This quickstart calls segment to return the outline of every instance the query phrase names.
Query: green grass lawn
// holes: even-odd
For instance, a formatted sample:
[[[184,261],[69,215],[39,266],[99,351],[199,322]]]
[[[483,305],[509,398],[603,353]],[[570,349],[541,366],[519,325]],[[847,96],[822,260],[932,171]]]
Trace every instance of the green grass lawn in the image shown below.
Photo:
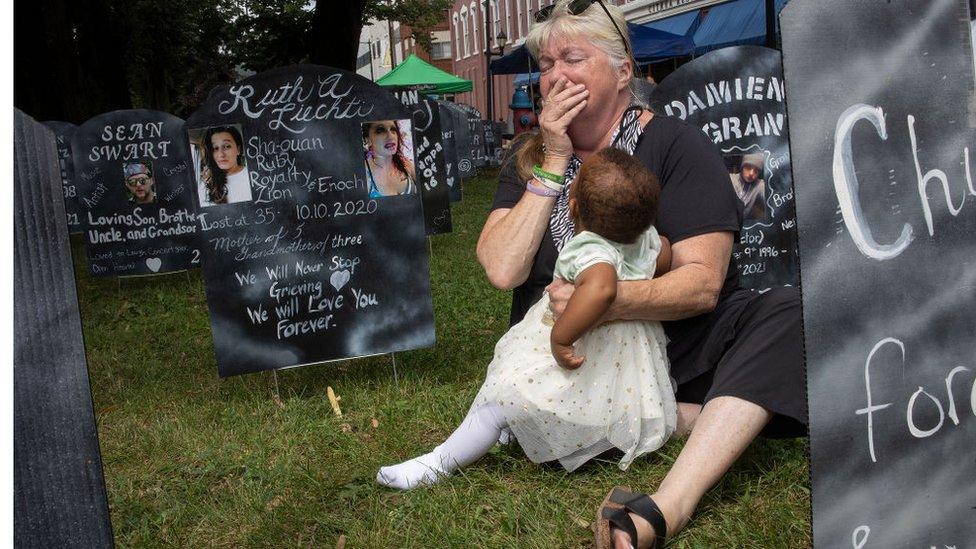
[[[199,271],[142,279],[88,279],[81,245],[74,246],[84,332],[114,534],[119,546],[240,547],[334,546],[342,534],[350,547],[589,547],[593,536],[588,527],[603,496],[614,485],[629,484],[636,490],[653,490],[682,446],[674,440],[658,453],[639,459],[623,474],[613,462],[594,461],[571,475],[556,467],[538,467],[522,456],[518,447],[497,448],[488,457],[432,488],[398,493],[374,484],[376,468],[428,451],[458,424],[476,393],[495,343],[506,329],[510,295],[491,288],[475,258],[475,243],[492,198],[494,172],[484,172],[466,184],[464,200],[453,208],[454,232],[432,238],[431,278],[437,333],[436,347],[396,354],[399,383],[395,383],[390,355],[306,367],[277,373],[277,390],[272,372],[218,379],[205,298]],[[695,520],[670,545],[680,547],[804,547],[809,545],[809,500],[806,441],[758,441],[723,482],[706,497]],[[330,385],[341,398],[343,417],[334,416],[325,392]]]

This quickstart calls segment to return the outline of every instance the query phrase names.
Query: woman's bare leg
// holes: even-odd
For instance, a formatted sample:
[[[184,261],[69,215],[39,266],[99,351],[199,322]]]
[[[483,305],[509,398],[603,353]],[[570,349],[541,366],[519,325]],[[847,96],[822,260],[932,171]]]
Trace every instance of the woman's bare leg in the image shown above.
[[[679,403],[677,405],[677,423],[676,430],[673,436],[678,437],[683,437],[689,434],[693,428],[696,421],[702,410],[702,405],[690,403]]]
[[[656,491],[652,496],[664,515],[668,526],[668,535],[674,535],[686,525],[704,494],[719,481],[773,416],[769,411],[755,404],[736,397],[724,396],[712,399],[704,406],[693,424],[693,429],[677,459]],[[638,516],[631,514],[638,531],[641,549],[649,547],[653,540],[653,533],[649,524]],[[630,547],[629,535],[615,529],[614,542],[616,549],[625,549]]]

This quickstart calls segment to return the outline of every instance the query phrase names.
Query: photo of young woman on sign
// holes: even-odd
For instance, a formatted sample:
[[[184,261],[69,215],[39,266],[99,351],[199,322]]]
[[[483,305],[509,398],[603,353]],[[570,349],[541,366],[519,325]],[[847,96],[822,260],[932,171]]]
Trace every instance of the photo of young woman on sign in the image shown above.
[[[413,149],[409,120],[380,120],[362,124],[362,143],[370,198],[411,194],[417,193],[415,168],[409,152]]]
[[[201,207],[251,201],[252,197],[245,157],[243,151],[243,137],[238,125],[226,125],[190,131],[190,138],[194,145],[194,155],[198,160],[198,192]]]

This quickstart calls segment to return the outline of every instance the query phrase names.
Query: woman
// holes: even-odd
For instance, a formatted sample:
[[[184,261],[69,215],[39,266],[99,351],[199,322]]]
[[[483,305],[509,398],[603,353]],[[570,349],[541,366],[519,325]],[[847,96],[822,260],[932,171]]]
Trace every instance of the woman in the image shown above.
[[[414,165],[402,151],[403,144],[397,120],[383,120],[363,124],[362,130],[363,146],[365,153],[365,163],[369,188],[369,198],[398,195],[411,194],[416,192]]]
[[[207,129],[203,142],[207,148],[201,172],[201,179],[204,183],[204,187],[201,191],[201,205],[207,206],[248,201],[252,199],[251,190],[243,154],[243,139],[239,130],[234,126],[218,126]]]
[[[742,212],[719,151],[699,130],[636,105],[630,85],[633,67],[625,37],[618,31],[626,25],[618,8],[584,0],[562,1],[528,33],[527,46],[539,62],[544,108],[540,116],[540,133],[523,142],[509,164],[501,171],[495,201],[478,242],[477,255],[493,286],[514,290],[511,321],[516,322],[545,289],[549,293],[553,315],[559,317],[574,287],[551,276],[557,252],[572,234],[565,197],[582,161],[603,147],[614,146],[634,154],[658,177],[662,185],[657,227],[672,245],[671,271],[652,280],[619,282],[615,300],[603,320],[626,319],[662,320],[669,338],[668,354],[679,400],[679,429],[691,434],[665,479],[650,496],[615,489],[598,511],[598,547],[656,547],[687,524],[703,494],[721,478],[756,435],[799,436],[805,434],[806,406],[800,325],[799,295],[791,289],[775,289],[761,295],[740,289],[730,253],[742,222]],[[554,197],[526,187],[536,164],[545,172],[565,175],[566,187]]]

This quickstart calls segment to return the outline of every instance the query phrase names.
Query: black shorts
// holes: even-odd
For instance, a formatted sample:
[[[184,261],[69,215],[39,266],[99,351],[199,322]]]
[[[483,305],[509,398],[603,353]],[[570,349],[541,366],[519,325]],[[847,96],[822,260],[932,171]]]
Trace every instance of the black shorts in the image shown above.
[[[677,400],[681,402],[705,404],[711,399],[722,396],[734,396],[761,406],[775,415],[760,434],[771,438],[806,437],[808,421],[800,294],[796,288],[777,288],[756,296],[738,312],[738,316],[726,325],[730,333],[708,338],[706,345],[723,345],[722,349],[703,350],[707,355],[718,357],[714,367],[702,374],[678,386]]]

